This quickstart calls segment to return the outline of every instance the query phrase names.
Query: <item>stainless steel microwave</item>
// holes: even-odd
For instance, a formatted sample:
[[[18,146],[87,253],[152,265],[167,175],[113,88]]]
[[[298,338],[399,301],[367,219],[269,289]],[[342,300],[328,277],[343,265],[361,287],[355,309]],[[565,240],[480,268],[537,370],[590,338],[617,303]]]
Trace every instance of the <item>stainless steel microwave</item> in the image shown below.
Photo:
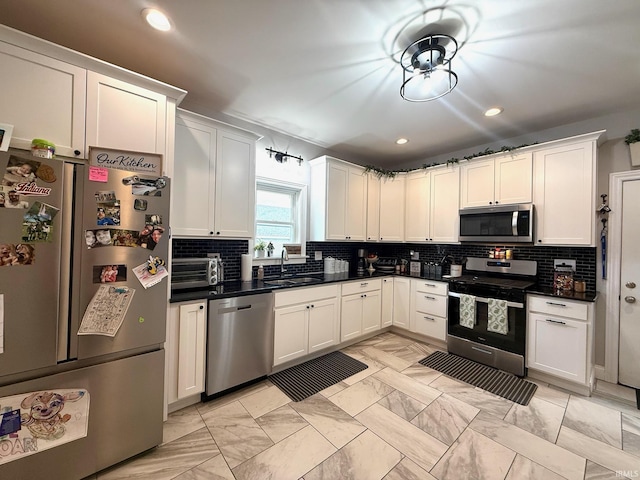
[[[487,207],[462,209],[459,213],[459,240],[472,242],[503,243],[532,243],[534,238],[534,204],[516,204]]]

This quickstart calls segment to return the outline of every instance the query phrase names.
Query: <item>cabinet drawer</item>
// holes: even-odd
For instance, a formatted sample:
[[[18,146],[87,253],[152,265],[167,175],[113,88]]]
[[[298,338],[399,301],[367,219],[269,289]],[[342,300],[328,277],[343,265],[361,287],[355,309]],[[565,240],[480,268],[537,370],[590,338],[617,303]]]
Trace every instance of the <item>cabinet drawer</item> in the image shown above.
[[[446,318],[435,315],[431,315],[416,311],[412,314],[414,315],[413,322],[413,332],[435,338],[442,341],[445,341],[446,335]]]
[[[381,279],[368,279],[364,280],[355,282],[350,282],[342,284],[342,295],[349,295],[364,292],[376,290],[380,290],[382,284]]]
[[[447,283],[433,281],[427,280],[415,280],[415,287],[417,292],[421,292],[428,293],[445,296],[447,295]]]
[[[338,285],[336,284],[322,286],[294,288],[286,291],[275,293],[274,306],[278,308],[283,306],[309,302],[338,296]]]
[[[416,292],[415,297],[415,307],[416,311],[435,315],[442,317],[446,317],[447,311],[447,297],[430,294],[428,293]]]
[[[559,298],[529,295],[528,311],[560,316],[586,321],[588,318],[588,303],[571,301]]]

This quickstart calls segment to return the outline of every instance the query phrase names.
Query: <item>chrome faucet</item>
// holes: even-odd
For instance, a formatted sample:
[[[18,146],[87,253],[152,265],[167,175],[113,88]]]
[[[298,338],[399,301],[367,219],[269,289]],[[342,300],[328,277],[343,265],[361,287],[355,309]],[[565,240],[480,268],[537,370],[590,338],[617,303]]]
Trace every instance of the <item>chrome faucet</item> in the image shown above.
[[[288,270],[284,267],[284,263],[285,259],[287,261],[289,260],[288,253],[286,247],[283,247],[281,254],[281,275],[285,275],[283,274]]]

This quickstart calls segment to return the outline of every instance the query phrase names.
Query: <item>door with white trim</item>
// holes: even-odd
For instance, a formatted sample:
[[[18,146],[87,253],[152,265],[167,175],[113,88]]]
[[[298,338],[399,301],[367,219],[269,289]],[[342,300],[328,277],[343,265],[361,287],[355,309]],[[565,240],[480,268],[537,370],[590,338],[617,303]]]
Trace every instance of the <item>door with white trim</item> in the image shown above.
[[[624,182],[622,189],[622,222],[620,269],[620,304],[619,319],[620,323],[619,344],[619,360],[618,371],[619,383],[640,389],[640,250],[637,245],[640,238],[640,179]]]

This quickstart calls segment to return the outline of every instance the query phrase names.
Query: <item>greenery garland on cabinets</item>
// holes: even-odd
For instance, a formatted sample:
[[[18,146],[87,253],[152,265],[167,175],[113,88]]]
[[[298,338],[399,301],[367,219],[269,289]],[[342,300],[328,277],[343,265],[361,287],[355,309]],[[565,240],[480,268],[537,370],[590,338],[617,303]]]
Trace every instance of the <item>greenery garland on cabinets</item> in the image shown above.
[[[400,173],[407,173],[418,170],[418,168],[410,169],[389,170],[370,165],[366,165],[365,168],[365,173],[374,172],[378,178],[386,177],[389,178],[393,178]],[[470,160],[474,158],[499,153],[510,152],[514,150],[536,144],[537,142],[532,143],[534,144],[525,144],[517,146],[502,146],[499,150],[495,150],[488,148],[483,151],[468,156],[464,156],[462,160]],[[453,157],[446,161],[446,165],[455,164],[459,163],[460,159],[455,157]],[[443,163],[432,163],[430,164],[423,164],[421,169],[425,169],[439,165]]]

